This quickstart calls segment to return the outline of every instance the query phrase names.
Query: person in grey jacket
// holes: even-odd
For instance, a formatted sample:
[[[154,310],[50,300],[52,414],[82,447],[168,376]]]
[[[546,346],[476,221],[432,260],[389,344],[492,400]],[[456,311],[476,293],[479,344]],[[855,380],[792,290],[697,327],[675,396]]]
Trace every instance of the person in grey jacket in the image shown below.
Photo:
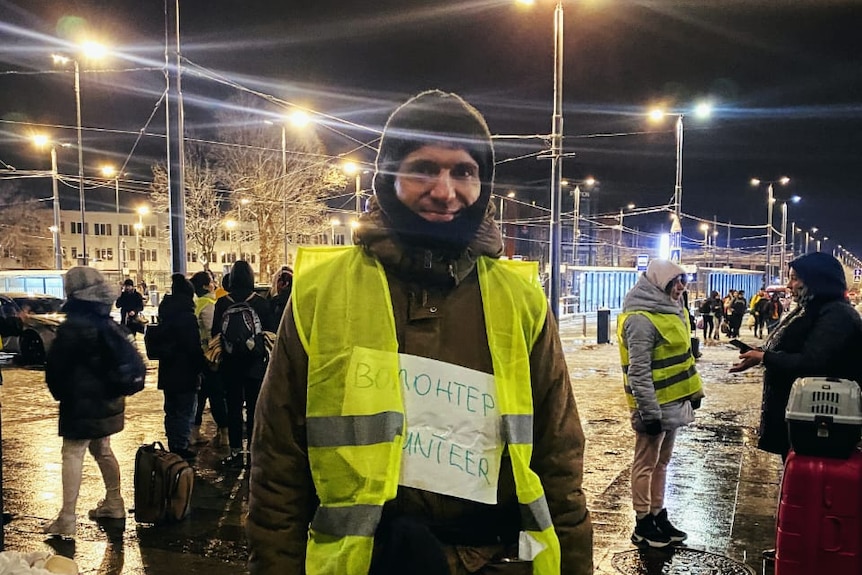
[[[687,276],[681,267],[667,260],[653,260],[626,297],[617,324],[626,395],[631,411],[631,425],[636,434],[631,482],[633,507],[636,514],[636,525],[631,538],[634,543],[660,547],[686,540],[687,534],[670,524],[664,504],[666,473],[672,455],[677,429],[694,421],[693,410],[699,406],[703,395],[701,379],[697,372],[691,346],[689,318],[681,303]]]

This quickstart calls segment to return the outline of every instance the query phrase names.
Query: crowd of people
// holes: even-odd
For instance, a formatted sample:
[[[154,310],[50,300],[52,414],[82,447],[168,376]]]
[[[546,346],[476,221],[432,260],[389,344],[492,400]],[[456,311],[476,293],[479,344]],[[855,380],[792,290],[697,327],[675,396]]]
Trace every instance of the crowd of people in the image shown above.
[[[218,286],[209,271],[175,275],[158,311],[160,329],[145,337],[146,348],[159,360],[158,387],[164,394],[164,428],[170,450],[194,462],[195,446],[210,441],[226,450],[223,466],[250,468],[247,531],[250,573],[344,573],[440,575],[587,575],[593,572],[593,528],[583,489],[584,437],[554,315],[549,310],[535,264],[501,260],[502,245],[493,202],[494,147],[482,114],[458,95],[433,90],[415,95],[392,113],[380,137],[373,196],[355,231],[355,246],[299,251],[295,272],[286,266],[277,272],[265,297],[255,292],[253,267],[238,260]],[[662,547],[685,541],[687,534],[672,524],[665,501],[667,471],[679,429],[691,423],[705,396],[690,332],[695,326],[686,308],[686,271],[668,260],[653,260],[625,299],[617,330],[625,393],[634,437],[631,489],[635,544]],[[743,291],[713,292],[698,307],[705,341],[738,336],[748,311],[754,338],[767,338],[763,346],[742,353],[730,372],[765,366],[760,448],[786,457],[790,447],[782,417],[791,385],[798,376],[827,375],[862,380],[852,354],[862,343],[862,320],[846,301],[846,283],[838,260],[817,252],[791,261],[788,289],[795,304],[789,312],[778,294],[760,290],[749,302]],[[105,378],[111,359],[100,342],[112,304],[126,326],[143,310],[143,297],[127,279],[118,298],[97,270],[78,266],[66,273],[67,317],[48,356],[45,379],[60,408],[59,432],[63,439],[63,507],[45,533],[74,536],[83,454],[89,449],[101,471],[107,493],[89,517],[125,517],[117,462],[109,438],[123,429],[125,400]],[[217,430],[211,440],[201,432],[206,401]],[[0,324],[0,334],[15,333],[20,323]]]

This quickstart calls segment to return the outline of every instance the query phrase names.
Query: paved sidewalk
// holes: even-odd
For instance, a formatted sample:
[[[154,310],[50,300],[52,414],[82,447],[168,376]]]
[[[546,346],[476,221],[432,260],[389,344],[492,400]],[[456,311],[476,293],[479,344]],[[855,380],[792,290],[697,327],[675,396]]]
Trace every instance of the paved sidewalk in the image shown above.
[[[102,496],[101,479],[93,460],[87,455],[79,504],[78,535],[74,541],[47,540],[39,527],[60,508],[60,440],[56,434],[56,405],[44,386],[44,372],[6,367],[2,414],[5,509],[16,516],[5,528],[6,549],[20,551],[51,550],[74,558],[85,575],[204,573],[208,575],[245,574],[246,547],[243,530],[248,488],[244,470],[223,470],[218,462],[223,453],[206,447],[199,457],[191,517],[178,525],[158,527],[138,525],[131,516],[125,521],[109,521],[98,524],[86,519],[86,512]],[[705,378],[707,398],[695,424],[680,436],[669,474],[668,506],[676,523],[690,534],[688,548],[714,553],[746,564],[757,573],[771,573],[761,562],[759,552],[772,543],[780,461],[753,448],[753,436],[760,405],[760,373],[729,375],[726,370],[737,354],[727,345],[706,347],[698,366]],[[585,488],[595,527],[595,561],[597,574],[640,573],[692,573],[674,565],[683,555],[639,558],[638,570],[622,560],[634,548],[629,541],[633,521],[628,490],[633,437],[621,388],[618,349],[613,345],[597,345],[563,321],[561,332],[588,444],[585,461]],[[133,504],[132,473],[137,446],[163,438],[162,394],[155,389],[155,362],[151,362],[146,389],[128,401],[126,430],[114,437],[113,446],[120,462],[127,508]],[[215,431],[207,414],[205,427],[210,435]]]

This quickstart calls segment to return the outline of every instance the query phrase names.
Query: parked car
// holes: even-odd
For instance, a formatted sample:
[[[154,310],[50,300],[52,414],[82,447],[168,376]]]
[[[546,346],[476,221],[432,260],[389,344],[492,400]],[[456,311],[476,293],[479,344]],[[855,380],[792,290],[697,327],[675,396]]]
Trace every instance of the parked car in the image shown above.
[[[60,310],[64,300],[51,295],[9,292],[0,294],[0,316],[5,317],[16,315],[23,318],[24,332],[19,336],[8,336],[3,338],[3,352],[15,354],[17,362],[24,365],[44,365],[47,352],[55,337],[57,328],[66,316]]]

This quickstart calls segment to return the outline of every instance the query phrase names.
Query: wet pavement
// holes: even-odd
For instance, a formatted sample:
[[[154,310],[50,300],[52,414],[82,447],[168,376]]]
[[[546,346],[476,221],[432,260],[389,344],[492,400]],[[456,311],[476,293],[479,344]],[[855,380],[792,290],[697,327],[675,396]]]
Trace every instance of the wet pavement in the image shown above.
[[[754,433],[759,416],[761,372],[732,375],[726,371],[739,352],[727,345],[705,346],[698,364],[705,381],[707,396],[694,424],[680,434],[669,471],[667,505],[672,520],[690,535],[686,546],[673,551],[637,551],[628,539],[635,522],[630,503],[629,482],[633,437],[623,396],[617,346],[596,344],[594,326],[587,326],[587,338],[581,322],[563,321],[561,332],[587,441],[584,484],[595,527],[595,562],[597,574],[772,574],[772,567],[761,560],[760,551],[773,545],[780,460],[754,448]],[[52,551],[75,559],[82,573],[99,575],[197,573],[215,575],[247,573],[243,530],[248,488],[244,470],[223,469],[218,463],[224,452],[206,446],[198,458],[191,516],[179,524],[158,527],[137,524],[132,517],[95,523],[85,516],[104,494],[97,466],[89,455],[85,456],[84,479],[78,504],[78,533],[74,541],[50,539],[41,534],[41,524],[55,515],[61,504],[61,441],[56,432],[56,404],[46,389],[42,370],[5,367],[2,406],[4,505],[14,518],[4,529],[7,551]],[[155,389],[155,362],[150,363],[146,389],[128,400],[126,429],[111,439],[123,476],[122,493],[129,508],[134,504],[132,481],[135,451],[141,444],[164,440],[162,394]],[[204,424],[208,436],[216,431],[207,413]]]

